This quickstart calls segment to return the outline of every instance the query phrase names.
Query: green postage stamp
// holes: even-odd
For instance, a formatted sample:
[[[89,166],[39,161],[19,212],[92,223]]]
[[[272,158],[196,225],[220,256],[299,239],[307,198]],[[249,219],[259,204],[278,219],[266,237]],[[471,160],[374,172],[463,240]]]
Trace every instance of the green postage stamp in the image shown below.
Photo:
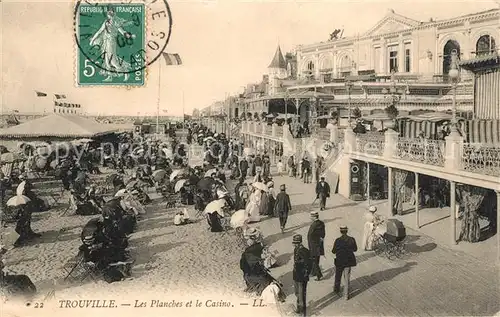
[[[144,3],[122,3],[118,4],[100,3],[91,4],[82,2],[75,8],[75,37],[78,48],[77,53],[77,86],[144,86],[147,62],[146,49],[146,7]]]

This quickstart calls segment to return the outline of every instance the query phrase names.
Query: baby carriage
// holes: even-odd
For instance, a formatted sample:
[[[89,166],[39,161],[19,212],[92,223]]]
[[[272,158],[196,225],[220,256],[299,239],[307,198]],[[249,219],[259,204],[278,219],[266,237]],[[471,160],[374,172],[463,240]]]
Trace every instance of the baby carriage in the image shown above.
[[[376,230],[376,237],[374,242],[375,246],[375,252],[378,254],[385,254],[386,257],[390,259],[395,257],[400,258],[405,252],[405,246],[404,241],[406,237],[406,229],[403,223],[396,219],[387,219],[384,224],[380,224],[379,226],[386,226],[386,230],[379,228],[382,230]]]

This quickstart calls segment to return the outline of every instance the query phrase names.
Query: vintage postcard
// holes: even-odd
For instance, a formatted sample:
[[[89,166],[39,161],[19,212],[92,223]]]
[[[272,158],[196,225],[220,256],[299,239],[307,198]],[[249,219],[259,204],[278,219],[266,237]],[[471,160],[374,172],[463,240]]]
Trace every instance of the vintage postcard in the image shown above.
[[[0,317],[132,316],[500,316],[500,0],[241,1],[237,0],[0,0],[1,112],[0,135]]]

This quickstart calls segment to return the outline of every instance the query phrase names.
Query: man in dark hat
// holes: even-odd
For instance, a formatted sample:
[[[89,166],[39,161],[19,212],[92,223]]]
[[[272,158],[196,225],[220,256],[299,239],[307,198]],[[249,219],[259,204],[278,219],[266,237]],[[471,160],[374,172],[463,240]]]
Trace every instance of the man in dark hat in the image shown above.
[[[349,287],[350,281],[351,267],[356,266],[356,258],[354,252],[358,251],[356,242],[354,238],[347,235],[349,229],[345,226],[341,226],[340,229],[341,236],[335,240],[332,252],[336,256],[335,261],[335,276],[334,293],[340,293],[340,286],[342,274],[344,275],[344,280],[345,288],[344,295],[346,300],[350,299],[349,298]]]
[[[302,162],[301,166],[303,181],[305,183],[310,183],[311,169],[311,164],[307,156],[304,156]]]
[[[306,316],[306,303],[307,284],[309,280],[309,277],[311,265],[311,258],[309,250],[302,245],[302,236],[299,234],[293,236],[294,254],[294,262],[293,273],[294,287],[295,293],[297,300],[297,307],[295,312],[304,316]]]
[[[243,156],[240,162],[239,161],[240,176],[242,180],[244,180],[246,179],[249,166],[249,164],[246,158],[246,157]]]
[[[317,281],[321,280],[322,276],[321,270],[319,264],[321,255],[324,255],[324,246],[323,242],[325,235],[325,225],[323,221],[319,220],[319,214],[316,210],[310,213],[312,221],[311,225],[308,232],[308,246],[310,251],[312,264],[311,273],[312,276],[316,276]]]
[[[316,186],[316,193],[317,197],[316,198],[320,200],[320,209],[321,211],[325,209],[326,203],[326,199],[330,197],[330,188],[329,184],[325,181],[325,177],[322,176]]]
[[[278,193],[274,207],[274,213],[279,217],[281,232],[284,233],[284,229],[287,221],[288,214],[291,210],[292,209],[289,195],[286,192],[286,187],[283,183],[280,187],[280,193]]]

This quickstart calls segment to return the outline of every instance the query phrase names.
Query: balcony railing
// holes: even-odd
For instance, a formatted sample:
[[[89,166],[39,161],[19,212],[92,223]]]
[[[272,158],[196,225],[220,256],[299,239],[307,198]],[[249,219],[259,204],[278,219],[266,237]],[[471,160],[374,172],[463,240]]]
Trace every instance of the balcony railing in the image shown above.
[[[495,147],[489,146],[482,144],[478,144],[464,143],[463,150],[463,154],[461,160],[461,166],[462,170],[467,171],[474,173],[479,173],[485,175],[496,176],[500,176],[500,147]]]
[[[266,124],[267,123],[262,123],[265,124],[264,133],[265,135],[272,136],[272,128],[271,126]]]
[[[384,151],[385,143],[385,138],[384,134],[376,133],[368,133],[362,134],[357,135],[356,142],[356,151],[372,155],[382,156]]]
[[[445,161],[445,142],[440,140],[416,139],[399,137],[397,145],[397,157],[402,160],[417,162],[425,164],[444,167]]]

